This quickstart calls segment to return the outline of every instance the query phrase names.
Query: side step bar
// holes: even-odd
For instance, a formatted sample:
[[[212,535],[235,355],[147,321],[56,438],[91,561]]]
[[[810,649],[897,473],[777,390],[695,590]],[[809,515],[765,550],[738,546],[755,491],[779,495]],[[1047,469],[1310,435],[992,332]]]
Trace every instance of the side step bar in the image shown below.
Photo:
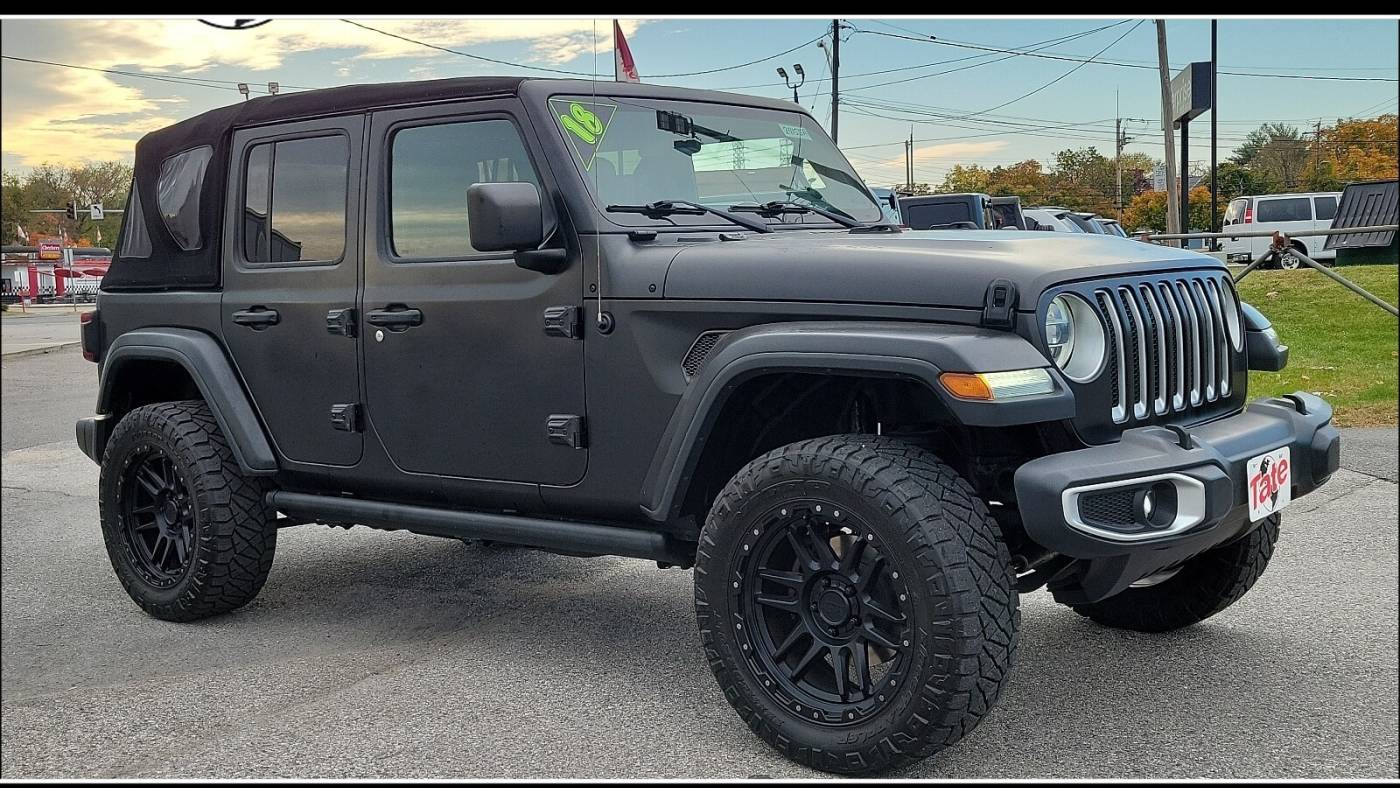
[[[385,502],[275,490],[266,494],[267,503],[296,522],[349,522],[382,529],[403,530],[430,536],[484,539],[562,552],[621,556],[647,559],[682,567],[693,566],[694,556],[679,543],[663,534],[639,529],[512,515],[444,509]]]

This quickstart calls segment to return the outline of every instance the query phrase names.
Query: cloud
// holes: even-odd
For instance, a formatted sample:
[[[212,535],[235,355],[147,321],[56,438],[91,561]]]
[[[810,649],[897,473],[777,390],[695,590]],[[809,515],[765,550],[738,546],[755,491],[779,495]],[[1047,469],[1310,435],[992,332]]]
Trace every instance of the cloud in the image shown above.
[[[215,69],[239,69],[254,84],[267,72],[286,67],[289,58],[311,52],[334,54],[326,85],[350,77],[352,65],[399,60],[411,61],[413,76],[501,73],[503,66],[448,53],[358,27],[336,19],[276,19],[252,30],[230,31],[205,25],[194,19],[10,20],[3,27],[6,54],[165,75],[202,76]],[[107,159],[129,159],[136,140],[143,134],[176,121],[169,111],[184,98],[168,95],[183,87],[161,82],[139,82],[94,71],[68,70],[6,61],[3,82],[5,111],[0,124],[5,160],[29,167],[43,162],[68,163]],[[364,23],[386,32],[435,45],[555,69],[598,53],[600,71],[611,73],[612,19],[375,19]],[[524,55],[499,54],[496,45],[525,44]],[[643,24],[640,20],[620,20],[620,26],[629,37]],[[198,109],[239,100],[231,90],[219,102],[202,104]],[[220,92],[200,88],[198,96],[217,98]],[[592,62],[580,62],[570,70],[589,71]],[[300,81],[313,80],[280,79],[288,88]],[[362,79],[366,69],[355,68]]]

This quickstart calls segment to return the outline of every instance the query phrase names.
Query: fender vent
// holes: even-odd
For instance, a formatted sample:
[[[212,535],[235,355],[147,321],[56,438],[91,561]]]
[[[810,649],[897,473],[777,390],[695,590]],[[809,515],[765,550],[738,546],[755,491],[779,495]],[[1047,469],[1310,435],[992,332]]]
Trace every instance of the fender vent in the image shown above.
[[[715,330],[703,332],[699,335],[685,355],[682,362],[683,371],[687,381],[691,379],[697,374],[706,358],[720,340],[730,332],[727,330]]]

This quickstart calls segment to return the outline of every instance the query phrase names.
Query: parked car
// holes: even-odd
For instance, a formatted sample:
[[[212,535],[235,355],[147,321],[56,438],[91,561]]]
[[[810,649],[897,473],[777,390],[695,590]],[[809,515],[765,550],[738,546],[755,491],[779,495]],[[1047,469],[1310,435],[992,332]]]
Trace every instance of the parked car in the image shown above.
[[[1335,260],[1335,248],[1326,248],[1326,236],[1310,235],[1311,231],[1330,228],[1342,192],[1310,192],[1291,194],[1276,194],[1238,197],[1230,201],[1223,218],[1223,229],[1233,227],[1252,232],[1279,231],[1289,237],[1291,247],[1319,262]],[[1266,254],[1272,239],[1266,237],[1227,237],[1222,240],[1221,249],[1231,263],[1249,263]],[[1270,266],[1296,270],[1302,263],[1294,257],[1286,253]]]
[[[998,196],[990,199],[995,229],[1016,229],[1023,230],[1028,229],[1022,210],[1019,196]]]
[[[1101,230],[1102,234],[1115,235],[1119,237],[1127,237],[1126,233],[1121,226],[1118,220],[1110,218],[1096,217],[1091,221]]]
[[[977,193],[953,193],[899,197],[900,213],[906,226],[916,230],[939,229],[992,229],[995,225],[990,195]]]
[[[1085,232],[1078,224],[1067,218],[1068,210],[1061,208],[1036,207],[1022,210],[1027,223],[1028,229],[1075,233],[1081,234]]]
[[[1264,571],[1280,533],[1280,509],[1324,483],[1338,467],[1338,437],[1327,402],[1306,392],[1248,402],[1249,370],[1280,370],[1288,354],[1266,319],[1239,299],[1225,265],[1207,255],[1086,235],[980,232],[909,233],[887,222],[876,199],[814,118],[788,101],[647,84],[520,78],[470,77],[298,91],[214,109],[141,138],[119,245],[93,311],[81,317],[82,350],[99,372],[96,415],[77,422],[77,444],[99,466],[98,517],[109,559],[125,592],[152,617],[184,623],[228,612],[253,600],[269,576],[280,528],[322,523],[513,543],[578,556],[621,555],[694,570],[694,605],[706,662],[746,726],[789,759],[831,772],[863,773],[907,765],[971,733],[1007,686],[1019,641],[1019,595],[1045,586],[1056,601],[1109,628],[1164,632],[1197,623],[1236,602]]]
[[[903,224],[900,210],[898,194],[893,189],[882,187],[873,187],[872,192],[880,204],[886,222],[897,225]]]

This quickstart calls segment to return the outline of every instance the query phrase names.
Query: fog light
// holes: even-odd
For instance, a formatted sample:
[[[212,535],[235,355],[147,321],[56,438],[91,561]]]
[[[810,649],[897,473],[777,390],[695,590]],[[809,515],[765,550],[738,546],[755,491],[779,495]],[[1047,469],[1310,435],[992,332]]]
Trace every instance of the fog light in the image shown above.
[[[1171,482],[1160,481],[1139,490],[1134,495],[1133,505],[1134,517],[1142,525],[1156,529],[1165,528],[1172,524],[1176,517],[1177,502],[1176,487]]]

